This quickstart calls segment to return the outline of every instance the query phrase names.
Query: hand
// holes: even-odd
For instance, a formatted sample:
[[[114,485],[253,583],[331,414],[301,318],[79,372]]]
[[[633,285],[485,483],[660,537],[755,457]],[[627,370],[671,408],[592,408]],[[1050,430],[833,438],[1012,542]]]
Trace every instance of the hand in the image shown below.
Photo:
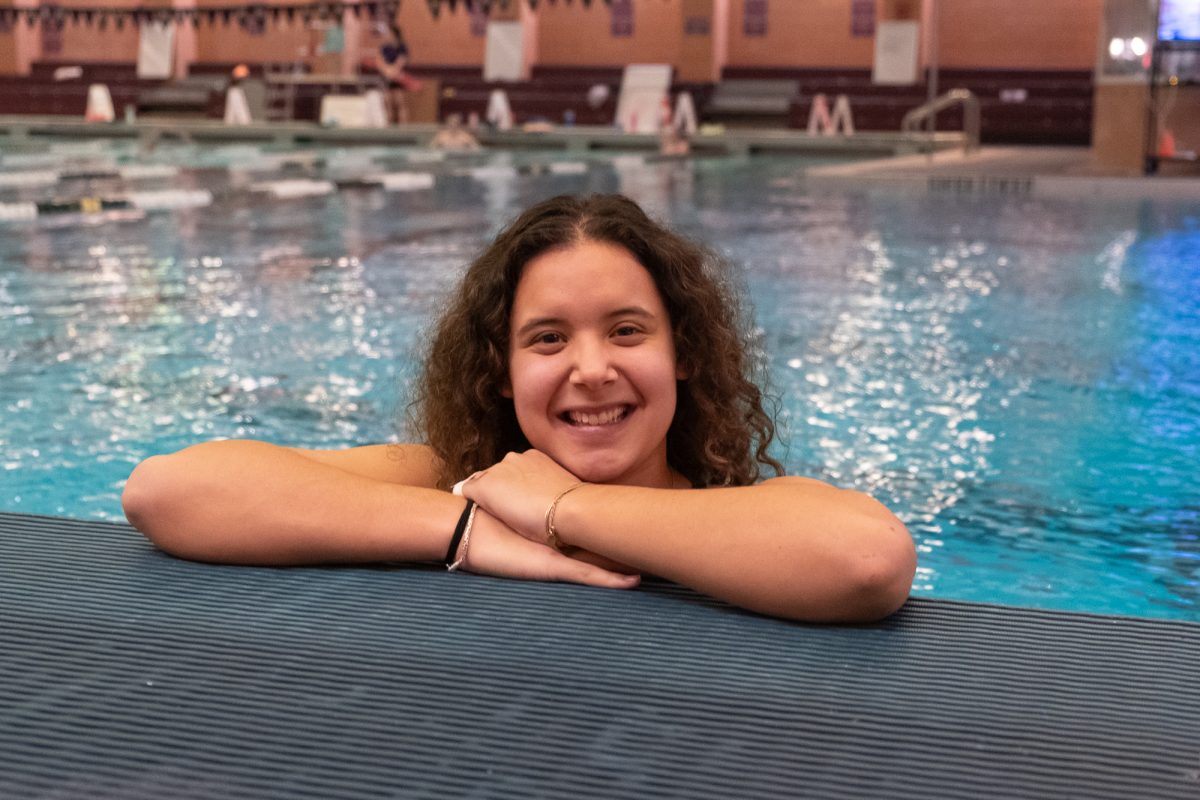
[[[544,453],[532,449],[521,453],[508,453],[500,462],[467,478],[454,490],[478,504],[518,533],[533,542],[544,545],[546,541],[546,512],[559,494],[579,482],[577,478]]]
[[[581,549],[567,556],[545,545],[529,541],[481,508],[476,511],[466,559],[462,568],[475,573],[515,579],[570,582],[605,588],[634,588],[640,581],[640,575],[620,573],[597,565],[608,561]]]

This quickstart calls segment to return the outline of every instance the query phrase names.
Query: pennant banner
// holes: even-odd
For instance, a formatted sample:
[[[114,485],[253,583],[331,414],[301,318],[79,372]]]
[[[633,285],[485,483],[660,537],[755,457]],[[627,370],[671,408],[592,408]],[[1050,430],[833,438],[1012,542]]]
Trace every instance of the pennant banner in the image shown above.
[[[51,28],[60,28],[67,22],[106,29],[110,21],[120,30],[127,21],[135,25],[168,22],[214,25],[218,21],[227,26],[236,21],[244,27],[259,28],[266,19],[276,22],[282,17],[291,22],[298,16],[305,22],[339,20],[347,10],[357,17],[364,14],[369,19],[393,19],[399,11],[401,0],[321,0],[313,3],[301,4],[265,5],[260,2],[238,6],[198,7],[175,9],[132,7],[111,7],[100,9],[94,7],[51,5],[21,9],[0,6],[0,32],[6,32],[23,19],[27,25],[41,24]],[[513,3],[523,2],[532,10],[537,11],[539,0],[425,0],[429,10],[436,20],[444,9],[455,13],[459,8],[488,15],[494,6],[506,12]],[[581,7],[590,8],[595,0],[580,0]],[[540,0],[551,5],[556,5],[559,0]],[[603,0],[604,6],[611,6],[614,0]],[[566,5],[571,6],[574,0],[561,0]]]
[[[159,24],[169,22],[212,25],[220,22],[227,26],[236,21],[240,26],[252,30],[260,30],[268,18],[274,23],[284,16],[290,23],[298,14],[306,23],[314,20],[331,21],[340,20],[344,12],[349,11],[357,17],[364,13],[369,18],[394,18],[399,12],[400,0],[365,0],[350,2],[335,0],[322,0],[315,3],[302,4],[266,5],[260,2],[239,6],[199,7],[174,9],[135,7],[110,7],[102,9],[61,5],[22,9],[0,8],[0,33],[8,30],[21,19],[29,26],[40,24],[52,28],[61,27],[67,22],[106,29],[111,19],[117,29],[122,29],[127,21],[138,26],[153,22]],[[473,0],[460,0],[465,5],[471,5]]]

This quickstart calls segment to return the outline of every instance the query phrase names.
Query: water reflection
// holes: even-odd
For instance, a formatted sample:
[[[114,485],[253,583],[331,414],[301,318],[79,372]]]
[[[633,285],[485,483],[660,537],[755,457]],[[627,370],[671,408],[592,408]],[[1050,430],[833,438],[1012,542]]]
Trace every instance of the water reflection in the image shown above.
[[[1091,208],[1028,206],[1023,217],[1019,208],[957,210],[934,199],[903,205],[848,195],[830,202],[786,204],[778,213],[759,215],[740,245],[755,256],[753,279],[792,436],[788,459],[800,471],[864,488],[903,510],[923,554],[917,590],[1055,604],[1086,598],[1085,607],[1127,610],[1122,601],[1105,604],[1133,574],[1151,575],[1153,603],[1177,609],[1197,609],[1194,523],[1189,523],[1197,495],[1181,490],[1186,461],[1197,445],[1194,347],[1179,349],[1140,338],[1135,321],[1146,312],[1144,261],[1156,240],[1127,226],[1137,223],[1137,209],[1127,208],[1115,230],[1082,226]],[[1172,356],[1159,392],[1135,399],[1110,385],[1112,372],[1133,351],[1142,360],[1157,349]],[[1157,338],[1174,325],[1196,332],[1191,302],[1156,293],[1169,307],[1170,322],[1154,319]],[[1153,518],[1175,545],[1150,547],[1159,563],[1133,563]],[[1094,574],[1098,550],[1127,580],[1079,581],[1078,574]],[[1142,436],[1147,419],[1165,419],[1169,429]],[[1014,567],[1013,551],[1038,557]],[[1015,577],[989,582],[1009,565]],[[726,226],[735,239],[743,225],[737,219]],[[971,568],[988,565],[984,579]]]
[[[417,192],[346,189],[329,196],[266,202],[217,170],[184,170],[180,185],[212,191],[221,203],[97,227],[12,227],[0,234],[0,467],[0,508],[117,517],[120,483],[137,459],[203,438],[247,435],[315,447],[334,447],[395,438],[404,396],[430,319],[466,264],[502,223],[530,203],[559,192],[623,189],[658,214],[743,265],[781,408],[781,452],[791,470],[872,492],[901,512],[922,550],[917,592],[994,601],[1200,618],[1200,500],[1193,474],[1200,457],[1200,272],[1191,254],[1200,251],[1196,214],[1169,207],[805,191],[801,174],[786,162],[756,159],[653,163],[588,158],[582,173],[525,169],[542,155],[518,155],[481,172],[470,164],[434,163],[435,186]]]

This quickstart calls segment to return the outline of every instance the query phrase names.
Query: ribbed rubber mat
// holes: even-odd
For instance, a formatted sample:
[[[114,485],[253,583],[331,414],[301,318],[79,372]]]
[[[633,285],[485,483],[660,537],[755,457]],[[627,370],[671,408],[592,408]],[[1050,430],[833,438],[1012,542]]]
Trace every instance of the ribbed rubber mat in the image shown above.
[[[206,566],[167,558],[123,525],[0,514],[0,797],[5,798],[608,798],[1187,798],[1200,798],[1200,625],[917,600],[885,623],[863,626],[809,626],[763,618],[661,583],[628,592],[506,581],[421,567],[264,569]]]

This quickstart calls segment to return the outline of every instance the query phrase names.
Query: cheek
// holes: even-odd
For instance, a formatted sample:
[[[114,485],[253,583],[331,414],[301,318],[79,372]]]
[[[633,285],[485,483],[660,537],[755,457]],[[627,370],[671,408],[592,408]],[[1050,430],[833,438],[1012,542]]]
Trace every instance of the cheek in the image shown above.
[[[516,358],[510,362],[510,374],[507,395],[512,398],[519,414],[522,408],[532,409],[549,401],[555,386],[554,368],[545,360],[527,360]]]
[[[654,362],[641,365],[634,376],[634,380],[648,400],[657,400],[664,411],[670,411],[672,417],[677,400],[678,384],[678,369],[671,359],[665,357]]]

